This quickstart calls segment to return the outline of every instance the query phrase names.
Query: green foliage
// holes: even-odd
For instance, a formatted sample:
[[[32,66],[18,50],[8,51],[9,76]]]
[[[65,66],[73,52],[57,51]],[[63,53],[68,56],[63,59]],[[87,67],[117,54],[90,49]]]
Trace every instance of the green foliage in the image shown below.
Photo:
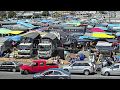
[[[42,16],[49,16],[49,11],[43,11]]]
[[[11,18],[16,17],[16,13],[13,11],[9,11],[8,14],[8,18]]]
[[[5,18],[7,14],[6,15],[6,11],[0,11],[0,18]]]

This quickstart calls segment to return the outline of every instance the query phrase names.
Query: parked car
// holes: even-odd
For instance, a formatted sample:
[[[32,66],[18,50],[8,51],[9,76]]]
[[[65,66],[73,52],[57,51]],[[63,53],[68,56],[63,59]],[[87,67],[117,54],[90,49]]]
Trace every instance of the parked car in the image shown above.
[[[95,71],[95,65],[92,63],[88,61],[75,61],[75,62],[69,65],[63,66],[62,68],[67,71],[71,73],[84,73],[85,75],[89,75],[90,73],[94,73]]]
[[[47,70],[42,73],[40,73],[34,74],[33,79],[71,79],[71,77],[70,73],[60,68],[54,68]]]
[[[112,65],[111,66],[103,67],[101,71],[101,75],[109,76],[110,75],[120,75],[120,63],[116,63]]]
[[[20,71],[20,66],[22,66],[22,64],[18,62],[14,61],[7,61],[0,64],[0,70],[11,71],[13,72]]]
[[[39,59],[41,60],[33,60],[33,62],[29,65],[23,65],[20,67],[21,71],[21,74],[26,74],[33,73],[37,73],[42,72],[51,68],[58,68],[60,67],[56,64],[51,63],[49,64],[48,65],[47,60],[43,59]]]

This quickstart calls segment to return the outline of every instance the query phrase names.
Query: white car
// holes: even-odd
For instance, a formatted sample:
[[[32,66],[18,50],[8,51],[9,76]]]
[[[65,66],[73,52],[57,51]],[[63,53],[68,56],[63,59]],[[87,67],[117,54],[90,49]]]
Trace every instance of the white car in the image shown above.
[[[94,73],[95,71],[95,65],[92,63],[88,61],[75,61],[75,62],[69,65],[68,65],[61,67],[65,70],[70,72],[71,73],[84,73],[85,75],[89,75],[90,73]]]
[[[101,71],[101,75],[109,76],[110,75],[120,75],[120,63],[116,63],[112,65],[107,67],[103,67]]]

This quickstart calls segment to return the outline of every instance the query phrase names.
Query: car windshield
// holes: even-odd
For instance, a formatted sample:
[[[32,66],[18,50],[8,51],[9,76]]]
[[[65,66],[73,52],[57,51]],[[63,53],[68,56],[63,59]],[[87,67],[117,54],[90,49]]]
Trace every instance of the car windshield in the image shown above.
[[[19,49],[24,50],[29,50],[31,47],[28,45],[21,45],[20,44]]]
[[[51,49],[51,45],[39,45],[39,50],[42,51],[49,51]]]

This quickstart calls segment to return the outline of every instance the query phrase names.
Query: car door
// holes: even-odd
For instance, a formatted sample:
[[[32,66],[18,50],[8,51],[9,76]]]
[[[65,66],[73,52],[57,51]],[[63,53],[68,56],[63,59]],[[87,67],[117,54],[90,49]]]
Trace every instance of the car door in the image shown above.
[[[111,74],[114,75],[119,75],[120,74],[120,70],[119,65],[115,65],[110,69],[112,69]]]
[[[62,78],[66,78],[65,77],[60,71],[54,71],[54,76],[53,74],[52,79],[58,79],[62,77]]]
[[[15,66],[13,62],[7,62],[6,65],[6,70],[10,70],[14,68]]]
[[[50,71],[46,71],[44,74],[43,72],[42,79],[53,79],[54,77],[53,78],[54,72],[52,70],[48,70]]]
[[[42,72],[46,70],[44,66],[44,62],[39,62],[41,63],[35,63],[32,67],[33,72],[37,73],[38,72]]]
[[[73,73],[79,73],[80,63],[75,63],[70,67],[72,67],[70,72]]]
[[[7,62],[3,62],[1,65],[0,69],[2,70],[6,70],[7,66]]]
[[[33,73],[37,73],[38,71],[38,63],[36,63],[34,62],[32,66],[31,65],[32,71]]]

